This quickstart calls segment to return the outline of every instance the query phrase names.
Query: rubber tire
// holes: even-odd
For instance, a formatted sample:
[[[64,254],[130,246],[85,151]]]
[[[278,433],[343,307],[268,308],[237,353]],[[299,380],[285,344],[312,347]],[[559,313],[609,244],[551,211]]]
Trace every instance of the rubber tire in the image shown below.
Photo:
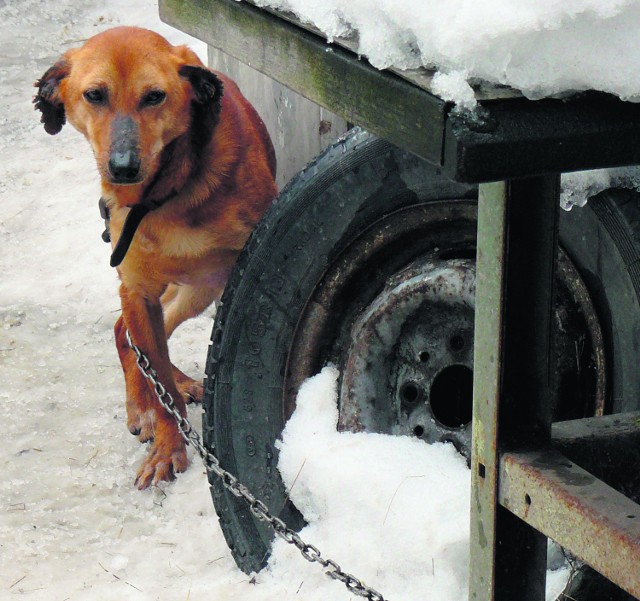
[[[223,466],[235,475],[294,530],[303,527],[303,518],[288,501],[277,470],[277,452],[274,446],[283,429],[283,380],[289,348],[306,302],[328,267],[357,235],[378,218],[410,204],[452,199],[477,199],[477,188],[444,179],[438,169],[415,156],[357,129],[325,151],[290,183],[251,236],[231,276],[216,315],[206,369],[203,428],[205,444],[214,451]],[[595,299],[607,341],[607,357],[612,358],[609,372],[613,372],[609,393],[614,411],[629,410],[640,396],[640,378],[632,360],[636,347],[634,335],[640,328],[639,278],[633,272],[640,256],[632,234],[611,193],[599,195],[584,208],[561,214],[561,242],[580,271]],[[245,502],[230,494],[215,476],[210,476],[212,495],[224,535],[238,566],[248,574],[265,566],[273,536],[271,529],[253,517]]]

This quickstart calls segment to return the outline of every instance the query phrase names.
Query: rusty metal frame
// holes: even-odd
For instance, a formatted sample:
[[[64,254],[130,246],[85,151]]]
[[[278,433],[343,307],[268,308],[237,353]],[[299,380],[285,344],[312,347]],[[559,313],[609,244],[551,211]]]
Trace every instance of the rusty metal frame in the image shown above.
[[[506,182],[482,185],[479,194],[478,229],[482,237],[477,258],[476,285],[476,312],[475,327],[473,421],[472,429],[471,510],[470,532],[472,561],[470,561],[470,599],[492,599],[494,588],[495,536],[498,475],[498,456],[496,442],[498,438],[498,404],[500,385],[500,369],[502,349],[503,296],[502,271],[504,265],[506,221]]]
[[[554,449],[530,452],[502,454],[500,460],[500,479],[498,500],[500,504],[519,518],[554,540],[590,565],[607,578],[634,596],[640,597],[640,507],[635,503],[565,457]]]
[[[546,538],[524,521],[517,519],[498,504],[500,453],[505,449],[548,444],[551,432],[551,400],[555,391],[554,372],[549,359],[552,351],[553,323],[552,313],[558,240],[559,181],[558,174],[480,185],[478,211],[478,239],[472,457],[470,600],[542,601],[544,597],[546,566]],[[530,210],[534,203],[537,211]]]
[[[640,598],[640,506],[552,448],[551,443],[602,478],[620,486],[633,470],[625,455],[640,468],[640,413],[603,417],[555,424],[553,441],[550,406],[556,388],[549,359],[552,355],[553,325],[551,314],[557,245],[558,188],[555,176],[480,185],[479,203],[472,459],[470,595],[472,601],[541,601],[545,598],[546,536],[553,539],[630,594]]]

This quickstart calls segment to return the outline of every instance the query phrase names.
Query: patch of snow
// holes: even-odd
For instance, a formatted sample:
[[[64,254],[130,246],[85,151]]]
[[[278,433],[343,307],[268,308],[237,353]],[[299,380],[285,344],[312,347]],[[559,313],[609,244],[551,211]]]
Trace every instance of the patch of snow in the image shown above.
[[[347,571],[355,572],[369,584],[397,599],[433,598],[441,601],[466,599],[469,525],[468,520],[470,473],[462,456],[449,444],[426,445],[416,438],[375,434],[337,433],[336,426],[338,418],[336,384],[338,373],[334,368],[326,368],[317,376],[307,381],[299,393],[296,411],[285,428],[279,466],[294,503],[302,512],[309,524],[301,533],[301,537],[310,539]],[[293,559],[292,551],[279,542],[276,546],[270,570],[275,573],[284,557]],[[309,600],[326,598],[308,591]]]
[[[432,86],[433,92],[445,100],[456,103],[456,108],[463,110],[473,110],[477,105],[477,101],[472,87],[468,82],[468,75],[460,71],[453,71],[449,73],[439,72],[435,72],[432,82]]]
[[[575,206],[581,207],[585,206],[589,198],[611,187],[617,187],[640,190],[640,167],[634,166],[609,169],[602,169],[562,174],[562,188],[560,202],[562,208],[569,211]]]
[[[436,68],[446,74],[463,73],[469,78],[477,78],[519,89],[529,98],[538,98],[591,89],[612,93],[626,100],[640,100],[640,39],[637,32],[640,21],[640,0],[484,0],[432,0],[425,2],[410,0],[382,0],[372,3],[367,0],[324,0],[320,2],[305,0],[257,0],[257,4],[293,12],[303,21],[314,24],[331,39],[358,32],[359,52],[378,68],[396,67],[402,69],[422,67]],[[468,92],[461,89],[460,102],[465,102]]]

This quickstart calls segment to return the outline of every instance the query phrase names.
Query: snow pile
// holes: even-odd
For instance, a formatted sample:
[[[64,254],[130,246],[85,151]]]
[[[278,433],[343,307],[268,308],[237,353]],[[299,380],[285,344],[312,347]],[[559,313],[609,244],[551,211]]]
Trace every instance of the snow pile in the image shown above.
[[[337,561],[344,570],[356,574],[370,586],[393,599],[433,599],[449,601],[466,599],[468,580],[469,497],[470,473],[463,458],[451,444],[424,445],[419,439],[372,434],[336,433],[338,419],[336,384],[338,372],[326,367],[322,373],[305,383],[298,396],[297,409],[285,428],[279,467],[294,504],[301,510],[309,525],[300,535],[320,547],[324,555]],[[295,550],[285,549],[286,543],[278,542],[270,568],[276,573],[283,559],[295,556]],[[304,591],[308,600],[324,600],[326,596],[314,594],[305,584]]]
[[[451,78],[439,81],[439,93],[468,104],[469,86],[460,84],[476,78],[517,88],[531,99],[589,89],[609,92],[622,98],[636,101],[640,99],[640,37],[637,32],[640,22],[640,0],[379,0],[373,3],[368,0],[258,0],[256,4],[294,12],[301,20],[314,24],[331,39],[358,34],[359,52],[378,68],[396,67],[401,68],[434,67]]]
[[[366,433],[337,432],[337,369],[328,366],[318,375],[306,381],[301,388],[294,413],[283,432],[279,468],[291,498],[309,524],[300,534],[304,540],[318,546],[326,557],[336,560],[345,571],[354,573],[372,587],[394,599],[432,599],[440,601],[462,601],[467,599],[469,534],[470,474],[464,458],[449,444],[439,443],[427,445],[414,438]],[[279,539],[274,546],[268,576],[295,586],[301,579],[299,567],[289,572],[299,552]],[[308,601],[324,601],[327,597],[316,565],[304,569],[304,586],[300,591]],[[549,573],[547,599],[555,599],[568,579],[566,568]]]

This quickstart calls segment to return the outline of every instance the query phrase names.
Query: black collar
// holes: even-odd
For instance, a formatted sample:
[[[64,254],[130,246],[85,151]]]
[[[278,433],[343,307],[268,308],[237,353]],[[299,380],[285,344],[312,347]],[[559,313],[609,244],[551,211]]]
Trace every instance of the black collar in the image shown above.
[[[140,203],[132,206],[127,216],[119,239],[111,255],[110,262],[110,267],[116,267],[120,265],[124,258],[131,244],[136,231],[142,220],[149,212],[158,208],[174,196],[176,191],[159,201],[153,201],[145,199]],[[99,203],[100,213],[104,220],[106,228],[102,235],[104,242],[111,242],[110,229],[110,213],[105,200],[101,196]]]
[[[116,267],[120,265],[126,254],[130,246],[137,228],[144,217],[152,209],[147,203],[134,205],[129,212],[126,218],[121,234],[111,255],[110,262],[110,267]]]

